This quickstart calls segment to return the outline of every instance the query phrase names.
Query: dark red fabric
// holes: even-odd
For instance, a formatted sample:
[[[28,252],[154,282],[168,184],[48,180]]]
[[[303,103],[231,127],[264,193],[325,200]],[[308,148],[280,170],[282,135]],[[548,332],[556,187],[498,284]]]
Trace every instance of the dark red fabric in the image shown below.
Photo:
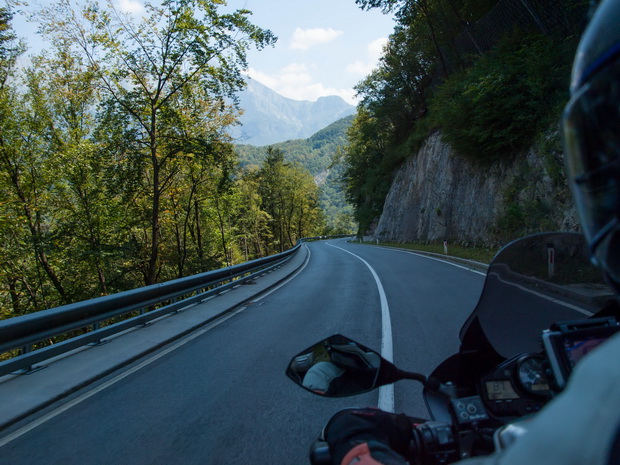
[[[363,443],[351,449],[343,459],[340,465],[383,465],[372,458],[370,450],[367,443]]]

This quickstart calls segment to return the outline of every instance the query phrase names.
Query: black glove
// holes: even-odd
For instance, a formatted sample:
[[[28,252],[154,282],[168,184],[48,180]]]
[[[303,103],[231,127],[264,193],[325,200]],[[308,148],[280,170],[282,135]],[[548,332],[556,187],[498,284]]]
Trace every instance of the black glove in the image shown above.
[[[324,436],[330,447],[333,464],[340,465],[343,459],[350,450],[359,444],[368,443],[373,457],[377,459],[376,455],[381,455],[381,463],[403,463],[413,437],[412,430],[414,426],[411,421],[406,415],[389,413],[376,409],[365,408],[367,409],[348,409],[337,413],[325,427]]]

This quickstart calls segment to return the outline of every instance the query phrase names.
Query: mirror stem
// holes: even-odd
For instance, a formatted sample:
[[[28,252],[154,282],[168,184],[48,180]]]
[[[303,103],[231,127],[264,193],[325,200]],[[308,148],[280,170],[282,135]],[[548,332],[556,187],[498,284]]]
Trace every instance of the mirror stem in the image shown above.
[[[421,383],[425,386],[427,386],[429,381],[429,379],[425,376],[421,374],[413,372],[404,371],[404,370],[397,369],[400,379],[409,379],[417,381]]]

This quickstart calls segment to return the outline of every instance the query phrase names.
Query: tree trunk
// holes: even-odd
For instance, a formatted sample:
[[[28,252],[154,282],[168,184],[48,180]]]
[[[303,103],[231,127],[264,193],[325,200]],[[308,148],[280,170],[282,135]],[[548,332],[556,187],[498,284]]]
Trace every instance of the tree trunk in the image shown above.
[[[14,315],[20,315],[20,303],[19,294],[16,286],[17,278],[9,278],[8,281],[9,287],[9,291]]]
[[[435,30],[429,15],[428,8],[426,2],[419,2],[420,7],[427,21],[431,35],[431,37],[437,51],[442,67],[444,73],[444,77],[447,77],[449,73],[440,47],[436,35]]]
[[[220,232],[221,241],[222,247],[225,257],[227,267],[231,266],[230,258],[229,257],[229,253],[226,242],[225,233],[225,222],[220,210],[220,204],[219,199],[216,194],[215,198],[216,204],[216,208],[218,219],[218,228]]]
[[[18,167],[12,162],[6,153],[2,160],[5,164],[16,193],[22,205],[35,250],[35,256],[43,267],[46,273],[64,302],[66,299],[66,293],[59,277],[52,268],[45,253],[40,246],[41,238],[38,220],[33,213],[31,209],[26,195],[22,189],[20,179]],[[0,138],[0,146],[5,149],[4,139]]]
[[[161,195],[159,182],[160,168],[157,152],[157,147],[155,127],[155,110],[153,110],[152,120],[153,122],[150,138],[150,142],[151,158],[153,169],[152,189],[153,195],[152,203],[151,224],[150,253],[145,284],[150,285],[155,283],[157,278],[157,270],[159,246],[159,234],[160,226],[159,221],[160,197]]]
[[[100,292],[103,295],[107,294],[107,289],[106,280],[101,261],[101,246],[94,226],[94,222],[92,218],[90,204],[87,194],[78,186],[76,189],[81,202],[82,202],[85,213],[89,231],[89,239],[92,247],[95,252],[95,265],[97,270]]]
[[[204,256],[201,233],[200,219],[199,208],[199,201],[197,198],[194,203],[195,222],[196,226],[196,243],[198,251],[198,257],[201,262]]]

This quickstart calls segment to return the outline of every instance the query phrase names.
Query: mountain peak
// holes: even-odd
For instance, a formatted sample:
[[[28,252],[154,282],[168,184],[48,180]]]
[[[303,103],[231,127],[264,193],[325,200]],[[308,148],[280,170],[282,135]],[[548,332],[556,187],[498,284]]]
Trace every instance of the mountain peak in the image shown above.
[[[346,103],[342,97],[334,95],[330,96],[322,96],[318,98],[316,102],[323,101],[342,102]]]
[[[261,145],[268,145],[292,139],[305,139],[334,122],[344,117],[355,113],[355,107],[350,105],[339,96],[327,96],[321,97],[315,102],[294,100],[284,97],[255,80],[248,79],[247,86],[239,95],[240,107],[244,112],[240,119],[241,126],[231,127],[231,134],[240,144]]]

